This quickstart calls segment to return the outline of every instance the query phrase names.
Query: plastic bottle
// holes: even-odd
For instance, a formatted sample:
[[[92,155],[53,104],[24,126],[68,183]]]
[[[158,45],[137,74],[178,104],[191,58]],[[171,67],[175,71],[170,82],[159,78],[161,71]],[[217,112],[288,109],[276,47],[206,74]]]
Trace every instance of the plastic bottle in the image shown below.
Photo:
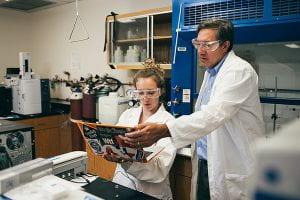
[[[139,47],[136,45],[133,46],[132,55],[132,62],[139,62],[139,58],[140,54],[139,51]]]
[[[116,92],[111,92],[110,91],[109,96],[104,96],[98,99],[98,103],[99,109],[98,107],[99,112],[98,116],[99,118],[99,122],[103,123],[104,124],[115,124],[117,123],[119,118],[123,111],[127,110],[129,98],[125,97],[122,97],[118,96]]]
[[[133,47],[131,46],[129,46],[128,50],[127,50],[125,58],[125,62],[132,62],[132,55]]]
[[[115,63],[120,63],[124,61],[123,51],[121,50],[120,46],[117,46],[117,49],[116,49],[114,54],[115,58]]]
[[[132,39],[133,37],[133,33],[131,29],[130,28],[127,32],[127,37],[128,39]]]
[[[143,49],[141,53],[141,62],[144,62],[147,57],[147,53],[146,49]]]

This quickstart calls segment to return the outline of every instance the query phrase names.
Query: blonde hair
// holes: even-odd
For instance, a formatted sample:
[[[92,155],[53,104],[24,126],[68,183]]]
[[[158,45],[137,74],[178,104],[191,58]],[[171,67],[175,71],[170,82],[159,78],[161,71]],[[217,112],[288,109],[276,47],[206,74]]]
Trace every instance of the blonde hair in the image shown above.
[[[149,58],[144,61],[144,66],[145,68],[138,71],[135,75],[133,79],[133,83],[136,88],[136,84],[139,78],[152,78],[156,83],[158,88],[164,89],[164,77],[165,73],[163,69],[157,64],[155,64],[154,60]]]

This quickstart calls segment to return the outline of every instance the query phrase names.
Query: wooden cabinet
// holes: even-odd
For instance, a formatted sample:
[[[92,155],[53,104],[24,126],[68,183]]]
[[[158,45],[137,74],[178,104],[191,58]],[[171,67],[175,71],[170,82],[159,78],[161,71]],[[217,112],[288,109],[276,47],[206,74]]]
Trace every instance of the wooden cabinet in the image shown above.
[[[160,65],[162,68],[169,69],[171,68],[171,45],[172,33],[171,28],[172,18],[171,7],[160,8],[115,16],[116,20],[112,17],[108,18],[107,31],[108,29],[107,47],[108,63],[111,68],[124,69],[139,69],[144,68],[142,64],[145,58],[154,58],[156,63]]]
[[[36,157],[48,158],[60,154],[60,148],[59,150],[60,145],[59,129],[57,128],[51,128],[47,129],[37,130],[35,132],[35,153]]]
[[[61,154],[70,152],[71,150],[72,152],[72,142],[71,135],[72,137],[71,127],[71,123],[69,119],[70,118],[69,114],[63,114],[65,115],[61,115],[58,117],[59,121],[59,125],[60,141],[62,141],[58,143],[60,144],[59,146],[60,152]]]
[[[177,155],[174,162],[169,175],[170,179],[170,183],[173,195],[173,199],[176,200],[189,200],[190,198],[191,184],[192,171],[191,164],[191,158],[185,156]]]
[[[47,158],[61,154],[66,153],[71,151],[71,133],[70,128],[69,115],[61,114],[63,115],[57,115],[44,117],[40,117],[31,119],[22,120],[18,121],[21,123],[30,125],[34,127],[35,155],[36,159],[38,157]]]

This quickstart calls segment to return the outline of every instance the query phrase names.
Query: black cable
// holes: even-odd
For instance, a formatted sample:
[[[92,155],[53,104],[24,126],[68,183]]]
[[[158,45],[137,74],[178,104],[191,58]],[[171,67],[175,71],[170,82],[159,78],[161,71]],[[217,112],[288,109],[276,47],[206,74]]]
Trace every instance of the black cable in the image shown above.
[[[89,174],[82,172],[80,173],[83,175],[89,177],[98,177],[95,175]]]
[[[4,158],[1,156],[0,168],[3,169],[8,168],[13,166],[13,163],[11,159],[9,154],[8,153],[6,149],[6,147],[2,146],[0,146],[0,153],[3,153],[5,157]],[[3,159],[3,163],[2,161]],[[8,160],[8,164],[7,162]]]
[[[138,191],[137,188],[135,181],[129,177],[128,173],[124,170],[125,173],[124,173],[121,171],[116,171],[115,176],[119,173],[123,175],[125,177],[129,179],[133,185],[136,191]]]
[[[103,52],[107,51],[106,50],[107,38],[107,25],[108,17],[113,16],[114,19],[113,24],[113,39],[112,37],[113,42],[115,42],[116,28],[116,15],[118,15],[117,13],[111,12],[111,14],[106,16],[105,23],[105,39]]]
[[[116,15],[119,15],[113,12],[111,12],[111,16],[112,15],[114,19],[113,24],[113,42],[117,41],[116,40]]]
[[[81,172],[79,173],[76,174],[76,175],[82,178],[86,181],[87,184],[90,184],[90,182],[87,178],[83,176]]]
[[[13,163],[7,151],[6,150],[6,155],[11,166],[12,167],[13,167]]]
[[[84,182],[77,181],[69,180],[70,182],[77,183],[88,183],[86,181]]]
[[[122,85],[122,82],[115,78],[109,76],[105,76],[104,78],[105,82],[109,85],[117,85],[115,89],[112,89],[112,92],[116,92]]]

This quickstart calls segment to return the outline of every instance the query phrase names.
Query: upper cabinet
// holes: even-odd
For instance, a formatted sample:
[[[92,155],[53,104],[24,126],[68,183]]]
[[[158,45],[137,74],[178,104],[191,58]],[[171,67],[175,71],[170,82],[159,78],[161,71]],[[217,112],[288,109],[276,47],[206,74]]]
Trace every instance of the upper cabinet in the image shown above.
[[[120,69],[139,69],[143,68],[143,63],[146,58],[154,58],[155,62],[165,69],[171,69],[171,42],[172,34],[171,28],[172,18],[171,7],[166,7],[162,8],[121,15],[117,15],[115,22],[113,17],[109,17],[107,26],[109,31],[107,41],[108,41],[107,46],[108,63],[111,68]]]

